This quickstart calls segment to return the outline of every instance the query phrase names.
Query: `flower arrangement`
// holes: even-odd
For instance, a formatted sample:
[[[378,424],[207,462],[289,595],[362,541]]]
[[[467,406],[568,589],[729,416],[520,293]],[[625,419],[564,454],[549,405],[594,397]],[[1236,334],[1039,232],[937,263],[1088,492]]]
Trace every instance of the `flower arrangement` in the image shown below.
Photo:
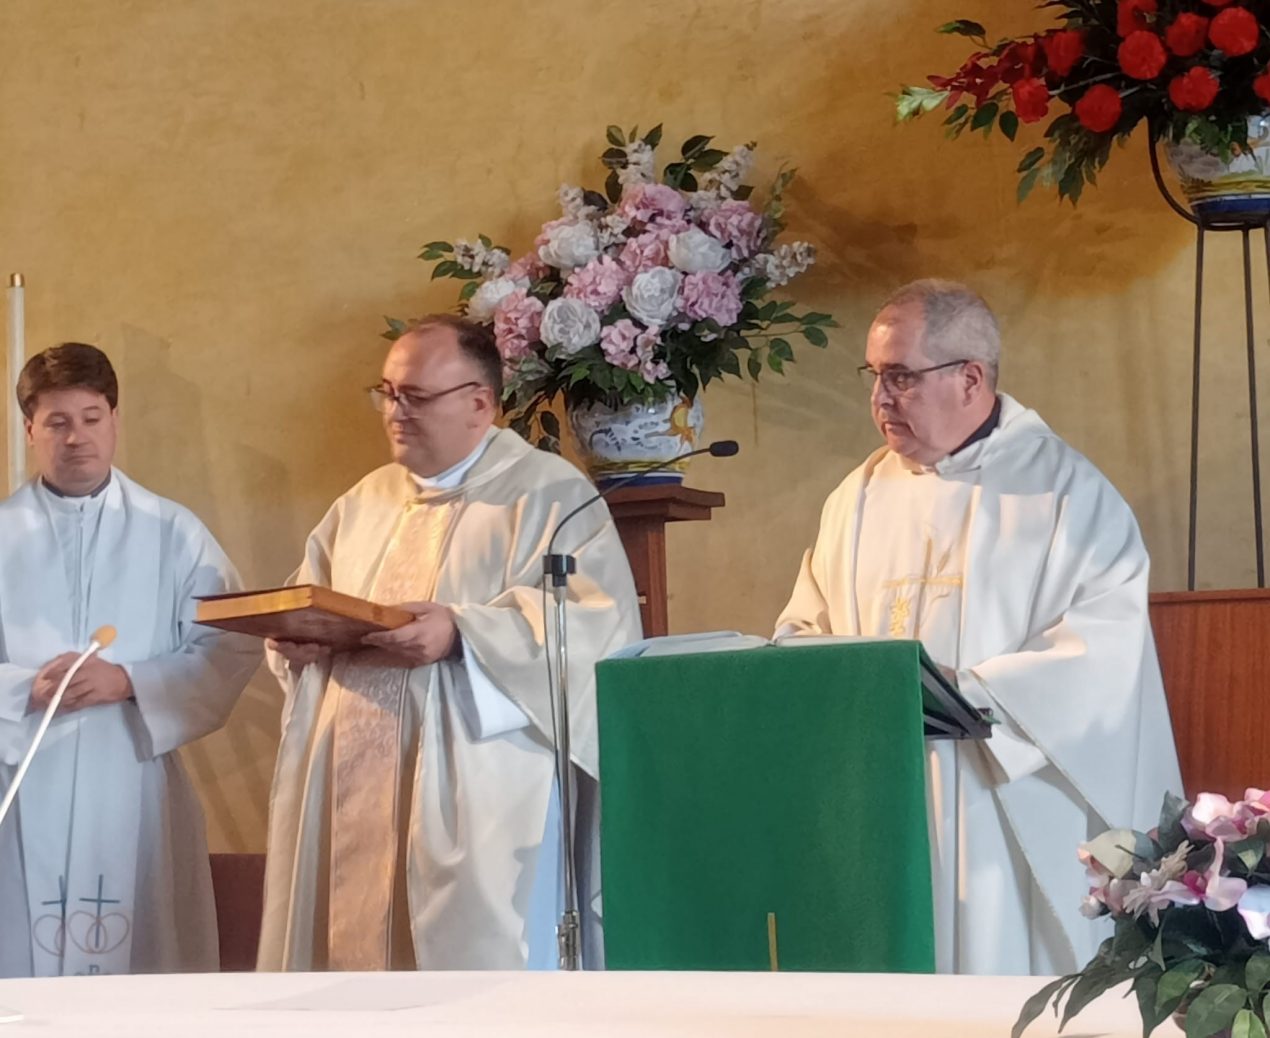
[[[1270,7],[1257,0],[1049,0],[1040,6],[1054,10],[1062,25],[1038,33],[989,43],[983,25],[969,20],[950,21],[937,31],[968,37],[980,46],[952,76],[929,76],[931,87],[904,86],[897,98],[897,117],[901,122],[942,107],[949,110],[944,122],[952,138],[969,129],[990,134],[994,126],[1013,142],[1021,123],[1037,123],[1058,111],[1044,133],[1048,144],[1031,149],[1018,165],[1020,201],[1038,182],[1057,187],[1059,195],[1075,203],[1109,158],[1113,140],[1123,145],[1134,128],[1145,119],[1153,136],[1177,144],[1188,142],[1225,161],[1248,150],[1248,120],[1270,108]]]
[[[1063,1024],[1099,995],[1124,981],[1131,981],[1147,1035],[1172,1014],[1184,1014],[1187,1038],[1229,1033],[1242,1038],[1265,1038],[1270,996],[1270,792],[1248,788],[1242,801],[1232,802],[1222,795],[1199,794],[1193,806],[1173,796],[1166,797],[1158,828],[1145,834],[1130,830],[1112,830],[1081,846],[1079,853],[1092,885],[1080,909],[1087,917],[1112,916],[1115,930],[1081,972],[1055,980],[1026,1003],[1012,1033],[1017,1038],[1052,999],[1055,1012],[1066,997]]]
[[[769,297],[813,265],[815,249],[805,242],[776,243],[784,227],[784,194],[795,173],[784,169],[776,177],[762,210],[751,204],[752,187],[744,182],[755,155],[753,142],[727,152],[711,147],[711,136],[691,136],[657,178],[655,154],[662,137],[661,125],[642,135],[610,125],[601,162],[609,170],[603,193],[567,185],[558,189],[562,215],[543,226],[530,251],[512,261],[511,252],[482,235],[477,242],[430,242],[419,257],[435,264],[431,277],[461,280],[460,309],[477,322],[491,323],[507,372],[505,402],[513,427],[548,449],[559,449],[559,424],[549,406],[560,397],[568,408],[592,403],[617,408],[679,395],[690,401],[712,380],[745,372],[756,381],[765,367],[779,374],[793,359],[792,336],[818,347],[827,346],[826,328],[837,327],[828,313],[794,313],[794,303]],[[404,333],[411,322],[389,318],[388,339]]]

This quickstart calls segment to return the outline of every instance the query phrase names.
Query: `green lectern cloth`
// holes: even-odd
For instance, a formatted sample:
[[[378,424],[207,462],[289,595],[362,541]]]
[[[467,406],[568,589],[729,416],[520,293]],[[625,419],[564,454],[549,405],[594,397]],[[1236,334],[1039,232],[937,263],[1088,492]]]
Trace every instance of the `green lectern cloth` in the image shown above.
[[[771,967],[769,913],[775,916],[775,949],[780,970],[934,972],[934,943],[918,642],[890,641],[816,647],[760,649],[607,661],[597,666],[601,770],[603,909],[607,966],[620,969],[766,970]]]

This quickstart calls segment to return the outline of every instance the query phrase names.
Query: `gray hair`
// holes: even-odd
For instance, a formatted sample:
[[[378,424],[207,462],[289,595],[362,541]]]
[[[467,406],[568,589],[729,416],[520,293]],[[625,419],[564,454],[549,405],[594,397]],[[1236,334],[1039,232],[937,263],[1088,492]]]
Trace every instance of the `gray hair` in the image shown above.
[[[936,363],[963,359],[979,361],[986,370],[991,388],[995,388],[999,372],[1001,341],[997,320],[981,296],[965,285],[953,281],[932,278],[914,281],[900,288],[888,298],[879,311],[879,315],[888,310],[920,307],[924,319],[921,348]]]

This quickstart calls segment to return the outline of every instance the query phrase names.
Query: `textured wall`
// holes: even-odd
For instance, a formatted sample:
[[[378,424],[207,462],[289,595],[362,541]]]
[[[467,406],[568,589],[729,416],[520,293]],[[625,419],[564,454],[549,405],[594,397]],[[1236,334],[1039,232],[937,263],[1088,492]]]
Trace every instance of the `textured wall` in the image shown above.
[[[255,585],[281,581],[297,561],[302,538],[333,497],[383,457],[379,431],[360,394],[381,360],[380,318],[449,306],[450,288],[429,287],[415,253],[421,241],[487,233],[520,250],[552,210],[558,182],[597,181],[604,125],[665,122],[668,141],[710,131],[725,145],[757,138],[765,177],[788,161],[802,174],[791,195],[791,230],[819,245],[824,262],[802,284],[803,299],[842,321],[827,352],[803,349],[786,380],[712,388],[707,397],[709,433],[742,441],[738,460],[698,462],[690,481],[727,492],[729,505],[709,527],[677,526],[670,537],[672,619],[676,629],[770,630],[826,493],[876,441],[854,373],[872,310],[889,288],[910,277],[938,274],[972,281],[1000,312],[1008,345],[1002,383],[1096,461],[1135,507],[1154,555],[1158,588],[1183,582],[1192,245],[1189,229],[1155,198],[1141,140],[1135,140],[1077,212],[1043,195],[1017,207],[1012,170],[1024,148],[978,139],[945,144],[937,123],[894,128],[886,92],[957,63],[964,48],[930,29],[954,16],[977,17],[1003,33],[1045,23],[1024,8],[1002,23],[988,0],[689,0],[427,3],[422,0],[134,0],[65,4],[9,0],[0,6],[0,270],[25,272],[30,349],[73,337],[101,343],[118,362],[124,387],[122,464],[143,483],[196,509]],[[1247,426],[1236,240],[1211,246],[1212,298],[1204,448],[1201,577],[1206,586],[1243,586],[1251,577]],[[190,750],[217,848],[261,848],[279,695],[262,677],[244,699],[229,729]]]

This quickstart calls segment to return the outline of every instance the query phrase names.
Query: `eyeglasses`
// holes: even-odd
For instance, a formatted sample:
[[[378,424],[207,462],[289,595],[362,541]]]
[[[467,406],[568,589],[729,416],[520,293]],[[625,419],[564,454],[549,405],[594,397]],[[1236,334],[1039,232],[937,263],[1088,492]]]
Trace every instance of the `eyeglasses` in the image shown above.
[[[921,369],[909,369],[902,367],[887,368],[880,372],[875,370],[868,365],[861,365],[856,371],[871,391],[880,379],[883,390],[891,395],[902,394],[912,390],[922,381],[922,377],[928,373],[970,363],[970,359],[959,359]]]
[[[481,383],[474,381],[470,381],[433,393],[421,393],[399,389],[383,384],[367,388],[372,407],[382,414],[390,413],[395,407],[399,407],[404,415],[415,415],[428,404],[450,394],[472,387],[479,387]]]

